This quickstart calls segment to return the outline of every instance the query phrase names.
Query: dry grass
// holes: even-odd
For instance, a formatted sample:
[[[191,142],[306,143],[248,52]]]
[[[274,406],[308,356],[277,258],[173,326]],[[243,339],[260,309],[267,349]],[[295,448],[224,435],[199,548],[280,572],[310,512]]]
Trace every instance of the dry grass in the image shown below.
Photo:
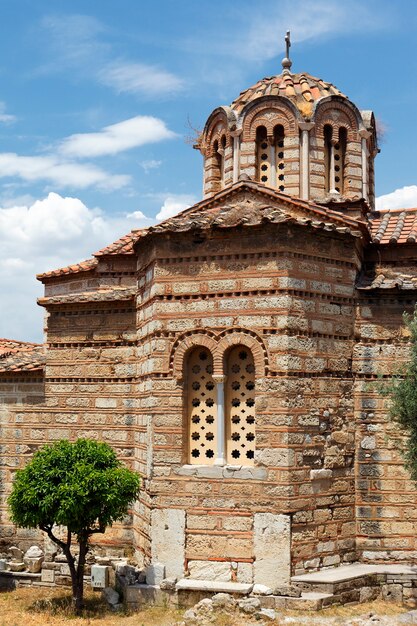
[[[86,607],[82,617],[75,617],[72,612],[70,594],[62,589],[21,588],[14,591],[0,592],[0,626],[164,626],[170,626],[181,621],[182,611],[159,608],[150,608],[134,613],[115,613],[111,611],[98,593],[86,591]],[[403,607],[388,602],[376,601],[369,604],[340,606],[331,608],[321,613],[311,612],[284,612],[283,615],[301,618],[299,623],[305,626],[307,617],[319,619],[324,626],[328,618],[338,618],[343,625],[345,619],[371,614],[394,616],[404,611]],[[218,626],[247,626],[258,623],[246,615],[225,614],[217,615],[213,625]],[[278,625],[279,619],[273,624]]]
[[[132,613],[113,613],[102,599],[100,593],[86,592],[86,607],[82,617],[73,616],[70,593],[61,589],[20,588],[14,591],[0,592],[0,626],[126,626],[170,626],[181,620],[182,612],[178,611],[159,608],[150,608],[143,611]]]

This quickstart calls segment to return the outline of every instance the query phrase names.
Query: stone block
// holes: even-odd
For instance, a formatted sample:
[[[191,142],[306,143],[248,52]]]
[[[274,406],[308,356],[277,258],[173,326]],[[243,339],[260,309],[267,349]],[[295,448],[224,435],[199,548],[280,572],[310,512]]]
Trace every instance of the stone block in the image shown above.
[[[288,585],[290,581],[291,570],[290,565],[290,543],[291,539],[290,534],[290,516],[286,515],[277,515],[270,513],[258,513],[254,515],[254,552],[255,556],[254,571],[254,577],[255,583],[273,587],[279,585]]]
[[[146,584],[154,586],[159,586],[165,577],[165,566],[161,563],[153,563],[146,568]]]
[[[52,569],[42,569],[41,572],[41,582],[54,583],[55,581],[55,571]]]
[[[181,509],[153,509],[151,517],[151,551],[152,563],[162,563],[165,567],[165,575],[168,577],[174,577],[181,578],[184,574],[185,546],[185,511]]]
[[[189,561],[188,566],[189,572],[192,579],[220,581],[226,582],[231,580],[231,567],[229,562],[221,562],[211,561],[195,560],[193,561]]]

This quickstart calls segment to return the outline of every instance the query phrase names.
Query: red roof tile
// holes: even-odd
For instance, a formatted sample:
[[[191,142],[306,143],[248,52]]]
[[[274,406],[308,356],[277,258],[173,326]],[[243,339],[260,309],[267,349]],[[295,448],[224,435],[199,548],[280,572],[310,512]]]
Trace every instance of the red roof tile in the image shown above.
[[[306,73],[298,73],[294,74],[285,72],[277,76],[267,77],[257,82],[256,84],[242,92],[233,102],[231,107],[240,113],[246,104],[260,97],[272,95],[283,96],[291,99],[303,115],[308,114],[308,106],[306,110],[306,104],[311,106],[315,101],[328,96],[337,95],[337,96],[347,97],[332,84],[312,76]]]
[[[64,294],[39,298],[37,301],[40,306],[48,306],[54,304],[83,303],[92,302],[104,302],[125,301],[133,299],[137,292],[137,287],[112,287],[110,288],[101,288],[95,291],[87,291],[79,293]]]
[[[406,209],[399,209],[388,211],[379,211],[370,216],[370,226],[372,241],[379,244],[391,244],[414,243],[417,241],[417,208],[410,208]]]
[[[46,279],[84,272],[90,271],[96,267],[99,262],[95,259],[89,259],[79,263],[40,274],[37,275],[37,279],[41,281]]]
[[[0,373],[9,372],[23,372],[27,371],[32,372],[42,370],[45,362],[45,347],[41,344],[22,342],[6,339],[0,339]]]
[[[143,236],[146,231],[146,229],[141,230],[137,229],[132,231],[111,244],[100,250],[93,255],[96,257],[107,255],[117,255],[115,254],[133,255],[134,251],[134,244]]]

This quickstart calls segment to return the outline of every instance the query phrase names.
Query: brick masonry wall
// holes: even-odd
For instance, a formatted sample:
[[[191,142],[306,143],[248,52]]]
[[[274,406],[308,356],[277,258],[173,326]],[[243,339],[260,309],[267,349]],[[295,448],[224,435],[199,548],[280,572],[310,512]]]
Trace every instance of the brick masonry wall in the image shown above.
[[[363,559],[368,561],[389,560],[397,562],[415,560],[417,553],[416,533],[417,529],[416,493],[415,486],[410,480],[401,454],[402,438],[395,425],[387,419],[388,407],[386,399],[380,394],[376,380],[377,375],[388,376],[408,357],[409,351],[407,332],[403,324],[402,316],[405,311],[412,312],[416,298],[397,294],[375,293],[360,299],[358,303],[356,330],[359,339],[354,352],[356,443],[357,450],[356,471],[358,549]]]
[[[0,399],[1,451],[0,462],[1,466],[0,475],[0,550],[4,547],[12,544],[17,540],[25,547],[29,547],[34,541],[39,539],[39,533],[26,530],[19,530],[17,536],[15,527],[10,522],[7,507],[7,498],[10,492],[11,484],[14,471],[27,460],[38,445],[28,437],[25,427],[27,415],[37,411],[44,403],[45,393],[43,378],[39,374],[13,373],[2,373],[0,377]]]
[[[152,427],[151,475],[147,488],[152,509],[186,509],[185,559],[192,576],[202,572],[208,561],[226,562],[231,576],[232,563],[237,563],[237,580],[250,579],[254,557],[254,515],[265,511],[292,515],[293,572],[355,559],[354,486],[354,446],[351,359],[353,335],[353,286],[359,260],[353,243],[336,236],[332,239],[310,230],[284,226],[243,230],[233,238],[223,233],[212,234],[209,240],[197,242],[189,235],[158,242],[158,248],[144,248],[139,258],[139,266],[148,279],[142,281],[138,298],[139,372],[149,379],[148,396],[142,398],[146,420]],[[170,366],[182,342],[196,334],[219,343],[236,332],[254,349],[264,354],[261,368],[257,369],[257,447],[255,467],[235,472],[216,467],[199,470],[187,467],[187,420],[183,410],[183,385],[181,369],[174,374]]]

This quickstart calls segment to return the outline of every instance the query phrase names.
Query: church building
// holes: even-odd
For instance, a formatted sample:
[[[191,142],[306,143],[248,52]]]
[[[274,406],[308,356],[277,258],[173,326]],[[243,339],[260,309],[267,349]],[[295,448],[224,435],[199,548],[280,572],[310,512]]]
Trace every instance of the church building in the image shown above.
[[[1,547],[33,544],[34,531],[16,530],[9,520],[6,501],[16,469],[25,465],[39,445],[59,439],[93,438],[111,444],[122,460],[143,477],[141,495],[126,523],[113,526],[98,541],[105,551],[122,550],[140,565],[162,562],[169,577],[287,586],[291,576],[349,563],[410,563],[417,558],[417,496],[399,450],[399,435],[387,416],[387,406],[375,383],[378,376],[388,376],[409,353],[409,339],[401,317],[414,309],[417,293],[417,209],[375,211],[374,159],[379,151],[374,113],[361,110],[332,84],[304,72],[293,73],[288,41],[281,74],[260,80],[227,105],[212,111],[195,146],[203,156],[204,197],[200,202],[159,224],[132,232],[77,264],[37,276],[46,289],[38,304],[46,309],[44,346],[0,339]]]

